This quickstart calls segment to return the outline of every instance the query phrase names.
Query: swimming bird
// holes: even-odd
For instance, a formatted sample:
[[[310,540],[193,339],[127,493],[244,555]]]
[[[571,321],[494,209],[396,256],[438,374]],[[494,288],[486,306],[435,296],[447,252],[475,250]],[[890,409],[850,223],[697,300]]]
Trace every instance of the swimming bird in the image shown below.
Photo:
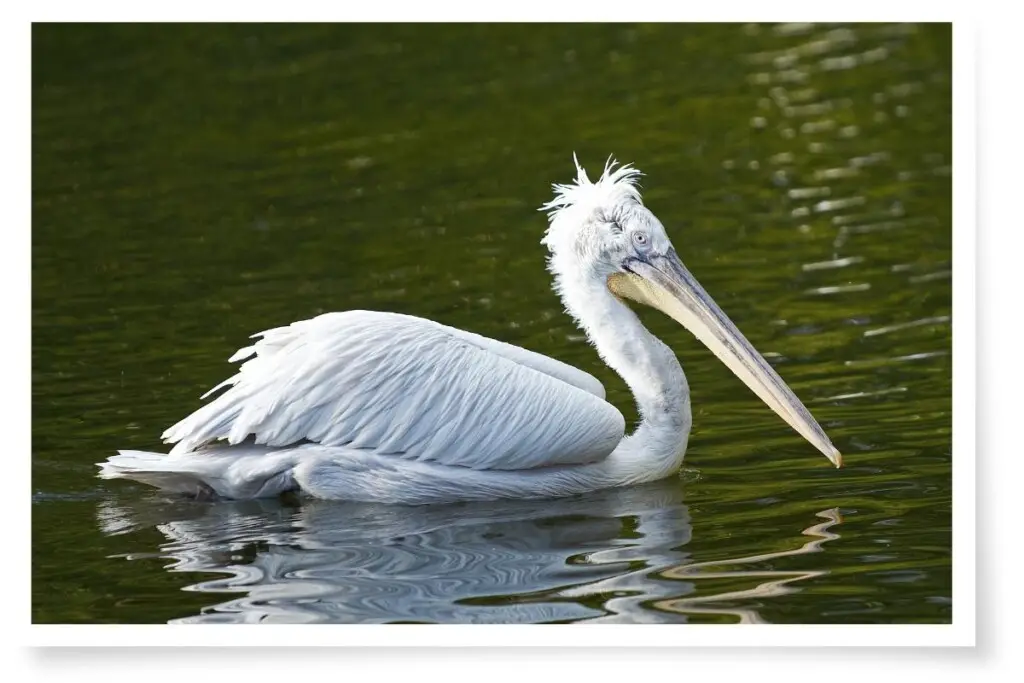
[[[601,357],[630,387],[642,418],[637,428],[626,437],[624,417],[605,398],[604,386],[590,374],[544,355],[418,317],[375,311],[332,312],[253,335],[259,340],[235,353],[228,362],[243,361],[236,374],[207,393],[226,390],[163,433],[164,442],[175,444],[168,455],[124,450],[100,464],[102,478],[128,478],[180,493],[237,499],[269,497],[294,489],[317,498],[404,504],[558,497],[667,478],[681,468],[692,423],[689,386],[675,353],[646,329],[629,304],[654,306],[688,329],[786,422],[839,468],[842,456],[800,400],[715,303],[680,260],[660,220],[643,204],[636,167],[608,161],[600,177],[592,182],[574,155],[577,175],[573,183],[553,185],[554,198],[540,208],[549,215],[543,240],[556,293]]]

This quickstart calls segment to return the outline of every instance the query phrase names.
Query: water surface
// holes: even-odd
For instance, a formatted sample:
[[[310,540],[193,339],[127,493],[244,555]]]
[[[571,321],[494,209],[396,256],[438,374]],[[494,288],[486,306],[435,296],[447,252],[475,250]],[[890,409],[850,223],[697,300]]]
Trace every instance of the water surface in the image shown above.
[[[948,25],[709,25],[318,26],[35,26],[33,34],[33,613],[35,622],[568,622],[947,622],[951,620],[951,39]],[[198,397],[231,371],[225,361],[251,333],[331,310],[369,308],[421,315],[551,355],[596,375],[630,422],[637,416],[628,392],[563,313],[544,269],[542,204],[551,184],[572,178],[571,152],[596,170],[610,153],[643,169],[646,203],[664,222],[683,261],[814,412],[845,457],[845,469],[834,470],[682,329],[656,312],[641,312],[645,323],[678,352],[693,391],[694,427],[681,476],[651,485],[559,500],[407,508],[289,499],[251,503],[202,503],[171,498],[132,483],[98,481],[93,464],[121,448],[160,449],[159,433],[199,405]]]

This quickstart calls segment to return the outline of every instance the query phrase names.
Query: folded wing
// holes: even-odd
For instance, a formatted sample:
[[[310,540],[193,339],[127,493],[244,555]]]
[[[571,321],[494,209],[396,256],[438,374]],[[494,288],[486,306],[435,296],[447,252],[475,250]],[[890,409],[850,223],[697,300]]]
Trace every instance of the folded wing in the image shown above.
[[[282,447],[303,441],[371,450],[379,454],[469,468],[510,470],[599,461],[608,455],[624,435],[623,415],[603,399],[604,389],[591,375],[542,355],[416,317],[387,313],[353,311],[328,314],[258,334],[258,342],[237,352],[230,361],[244,360],[237,374],[208,393],[228,389],[163,434],[164,441],[175,444],[172,454],[192,451],[216,440],[236,444],[252,439],[255,443]]]

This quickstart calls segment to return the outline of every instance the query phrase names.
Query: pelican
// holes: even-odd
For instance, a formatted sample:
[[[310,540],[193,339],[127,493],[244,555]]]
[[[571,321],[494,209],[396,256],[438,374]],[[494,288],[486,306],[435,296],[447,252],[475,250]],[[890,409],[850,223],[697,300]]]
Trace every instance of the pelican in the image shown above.
[[[679,472],[692,423],[689,386],[674,352],[645,328],[628,303],[655,307],[688,329],[785,421],[839,468],[842,456],[806,408],[682,264],[662,224],[642,202],[637,168],[609,159],[599,179],[593,183],[574,155],[577,175],[573,183],[553,185],[554,198],[539,209],[549,214],[544,239],[556,293],[600,356],[630,387],[642,418],[637,428],[626,437],[624,417],[605,398],[604,386],[590,374],[538,353],[414,316],[359,310],[329,313],[256,334],[258,341],[236,352],[228,362],[244,361],[235,374],[202,397],[227,389],[163,433],[163,442],[174,445],[168,454],[124,450],[100,464],[100,477],[130,479],[179,493],[235,499],[270,497],[292,490],[325,499],[404,504],[422,504],[480,500],[551,498],[658,480]]]

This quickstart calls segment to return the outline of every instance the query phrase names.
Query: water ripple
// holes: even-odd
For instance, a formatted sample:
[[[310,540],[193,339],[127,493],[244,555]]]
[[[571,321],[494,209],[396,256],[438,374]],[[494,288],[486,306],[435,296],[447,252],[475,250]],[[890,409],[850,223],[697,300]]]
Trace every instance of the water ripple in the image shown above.
[[[847,257],[812,263],[802,264],[801,268],[805,271],[810,271],[832,269],[843,268],[852,265],[858,264],[863,262],[863,257],[855,256]]]
[[[851,284],[831,286],[825,286],[817,287],[805,290],[806,294],[817,295],[828,295],[850,293],[855,292],[866,291],[870,289],[870,283],[851,283]]]
[[[871,337],[904,330],[916,327],[930,325],[938,325],[950,322],[951,317],[947,315],[924,318],[908,322],[895,324],[877,328],[870,329],[863,332],[863,337]]]
[[[822,576],[828,572],[820,570],[790,571],[755,569],[720,571],[718,567],[762,563],[782,558],[822,552],[823,543],[840,538],[831,528],[843,522],[838,509],[820,511],[817,516],[826,520],[805,529],[802,534],[813,538],[796,549],[755,555],[720,561],[688,564],[662,571],[662,576],[668,579],[705,582],[725,579],[725,585],[733,586],[739,580],[754,579],[752,587],[725,591],[712,594],[658,601],[653,604],[658,609],[685,614],[718,615],[728,615],[737,618],[740,623],[765,623],[757,611],[749,608],[725,606],[720,604],[753,598],[770,598],[788,594],[798,590],[790,584]]]

